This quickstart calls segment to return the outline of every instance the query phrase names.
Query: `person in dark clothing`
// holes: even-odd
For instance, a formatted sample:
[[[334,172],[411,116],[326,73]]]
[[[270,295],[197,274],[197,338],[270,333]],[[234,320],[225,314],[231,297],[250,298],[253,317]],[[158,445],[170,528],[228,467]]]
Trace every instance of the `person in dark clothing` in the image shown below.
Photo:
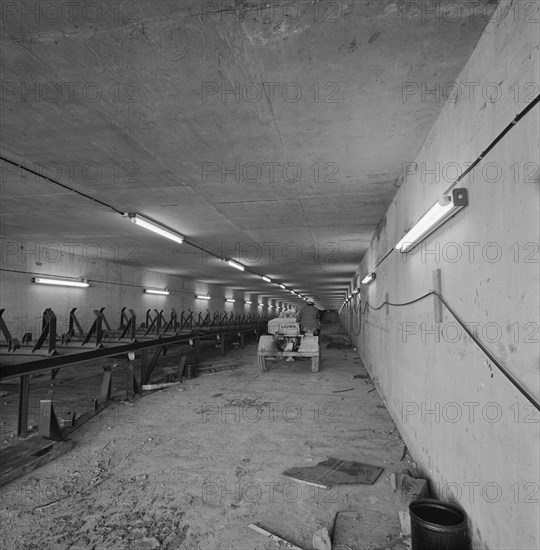
[[[313,298],[306,298],[306,304],[298,313],[296,317],[296,321],[300,324],[300,328],[302,332],[310,332],[317,334],[320,330],[319,310],[314,306],[314,302]]]

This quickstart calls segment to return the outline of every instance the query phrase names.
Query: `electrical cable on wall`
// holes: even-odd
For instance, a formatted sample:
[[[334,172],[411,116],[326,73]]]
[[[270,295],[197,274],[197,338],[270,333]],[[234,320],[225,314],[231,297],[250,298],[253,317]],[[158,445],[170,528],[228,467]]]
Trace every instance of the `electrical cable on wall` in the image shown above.
[[[377,307],[371,306],[367,301],[362,312],[363,315],[368,308],[375,311],[382,309],[386,305],[394,307],[401,307],[410,305],[421,301],[431,296],[437,296],[441,302],[446,308],[465,332],[475,343],[480,349],[497,368],[536,409],[540,411],[540,404],[530,392],[511,374],[508,371],[492,354],[486,347],[468,328],[465,323],[461,320],[459,316],[447,302],[440,293],[431,289],[429,292],[415,299],[401,303],[393,303],[386,300]]]
[[[489,145],[463,173],[444,191],[443,195],[449,194],[467,174],[469,174],[502,139],[514,126],[540,102],[540,95],[538,95],[528,106],[515,116],[513,120],[505,127]],[[395,249],[393,246],[373,267],[368,270],[368,272],[372,272],[376,270],[376,268],[386,260]]]

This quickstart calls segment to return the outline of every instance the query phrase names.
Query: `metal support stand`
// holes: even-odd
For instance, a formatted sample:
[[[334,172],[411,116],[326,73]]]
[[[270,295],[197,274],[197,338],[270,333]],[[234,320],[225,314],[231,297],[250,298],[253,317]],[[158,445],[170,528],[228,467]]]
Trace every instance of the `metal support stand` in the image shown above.
[[[15,337],[13,339],[7,326],[2,318],[2,315],[5,309],[0,309],[0,331],[6,340],[8,344],[8,351],[14,351],[20,348],[20,343]]]
[[[39,435],[49,439],[57,437],[60,435],[61,429],[53,405],[52,400],[40,400]]]
[[[68,333],[71,338],[75,335],[75,326],[77,329],[78,335],[82,337],[84,336],[84,332],[74,312],[78,309],[75,307],[70,311],[69,326]]]
[[[110,331],[110,328],[103,312],[104,312],[105,307],[103,307],[99,310],[93,309],[96,318],[93,324],[85,338],[82,344],[83,346],[88,343],[95,334],[96,336],[96,347],[102,347],[102,339],[107,336]],[[106,331],[103,330],[103,324],[106,328]]]
[[[28,432],[28,423],[29,401],[30,379],[30,375],[24,375],[20,377],[18,409],[18,420],[17,435],[22,436],[27,436]]]
[[[140,393],[140,388],[138,383],[135,377],[134,366],[134,360],[130,360],[125,366],[125,370],[126,398],[127,401],[132,401],[135,395],[136,394]]]
[[[48,355],[54,355],[56,352],[56,340],[57,336],[56,327],[56,316],[50,307],[43,312],[42,325],[42,332],[35,345],[32,351],[32,353],[41,348],[46,339],[48,339]]]
[[[129,320],[125,312],[126,306],[121,311],[121,322],[119,330],[123,331],[120,333],[119,340],[125,338],[129,331],[130,334],[130,338],[132,342],[136,341],[136,315],[133,309],[129,309],[130,315]]]
[[[112,392],[112,368],[109,364],[103,367],[103,376],[101,388],[100,393],[100,402],[105,403],[111,400]]]
[[[226,352],[226,335],[223,333],[222,333],[218,336],[220,336],[221,350],[222,356],[225,356]]]

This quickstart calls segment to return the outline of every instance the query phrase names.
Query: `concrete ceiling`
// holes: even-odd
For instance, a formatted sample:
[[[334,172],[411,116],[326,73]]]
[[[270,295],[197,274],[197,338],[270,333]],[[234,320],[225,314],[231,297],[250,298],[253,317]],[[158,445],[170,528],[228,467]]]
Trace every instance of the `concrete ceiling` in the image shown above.
[[[115,3],[95,1],[88,5],[57,2],[37,2],[10,2],[2,27],[2,156],[42,172],[59,182],[98,199],[123,212],[137,212],[157,220],[221,256],[233,257],[258,274],[265,274],[302,293],[317,296],[322,307],[339,308],[346,287],[401,181],[402,163],[412,161],[445,103],[415,94],[403,101],[403,83],[444,85],[455,80],[475,46],[496,3],[484,0],[473,5],[466,0],[452,1],[452,12],[437,11],[438,2],[407,2],[387,0],[316,1],[311,0],[252,2],[246,0],[206,2],[191,0]],[[188,245],[178,245],[140,229],[113,210],[5,163],[2,168],[2,235],[21,241],[99,243],[105,258],[283,300],[290,295],[248,273],[242,273]],[[118,246],[128,252],[114,258]]]

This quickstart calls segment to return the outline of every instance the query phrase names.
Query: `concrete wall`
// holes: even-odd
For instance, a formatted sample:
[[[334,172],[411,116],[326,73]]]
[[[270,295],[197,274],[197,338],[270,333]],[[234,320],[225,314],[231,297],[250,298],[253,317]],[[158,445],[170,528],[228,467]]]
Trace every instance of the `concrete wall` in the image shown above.
[[[436,332],[434,297],[404,307],[386,307],[363,314],[348,307],[342,310],[342,317],[403,436],[407,446],[440,498],[457,501],[470,517],[474,548],[507,549],[539,549],[539,414],[456,324],[446,309]],[[539,115],[538,105],[494,149],[462,184],[469,190],[469,206],[431,235],[415,253],[403,255],[395,251],[376,269],[376,281],[361,289],[362,310],[367,302],[376,307],[387,298],[394,303],[407,302],[433,289],[433,270],[441,269],[442,294],[463,320],[471,324],[492,353],[538,400],[539,382],[538,310],[539,304],[539,177],[538,173]],[[446,105],[415,160],[418,172],[410,174],[394,199],[357,272],[364,275],[437,200],[455,178],[455,166],[466,167],[539,92],[539,46],[538,14],[528,18],[522,2],[502,2],[458,80],[463,96]],[[467,83],[475,83],[474,99],[467,91]]]
[[[97,255],[94,249],[84,256],[71,255],[69,249],[59,243],[18,241],[14,239],[1,240],[0,307],[5,309],[3,317],[13,337],[21,337],[24,332],[32,332],[35,338],[41,332],[41,320],[44,309],[51,307],[57,316],[58,331],[66,332],[68,326],[70,309],[78,307],[76,314],[83,328],[88,329],[96,318],[92,310],[105,307],[105,315],[112,329],[119,326],[121,309],[126,306],[134,310],[139,324],[145,321],[145,314],[148,309],[164,310],[165,319],[169,320],[173,308],[179,316],[183,310],[191,309],[194,313],[222,311],[258,314],[267,313],[269,309],[257,307],[257,296],[252,296],[253,305],[243,304],[251,296],[246,293],[165,274],[137,269],[126,264],[92,260]],[[84,289],[46,286],[32,283],[32,276],[46,276],[86,278],[91,286]],[[149,295],[142,292],[145,287],[169,289],[170,294],[166,296]],[[196,294],[209,295],[213,298],[209,301],[196,299]],[[225,297],[237,299],[236,303],[225,303]]]

